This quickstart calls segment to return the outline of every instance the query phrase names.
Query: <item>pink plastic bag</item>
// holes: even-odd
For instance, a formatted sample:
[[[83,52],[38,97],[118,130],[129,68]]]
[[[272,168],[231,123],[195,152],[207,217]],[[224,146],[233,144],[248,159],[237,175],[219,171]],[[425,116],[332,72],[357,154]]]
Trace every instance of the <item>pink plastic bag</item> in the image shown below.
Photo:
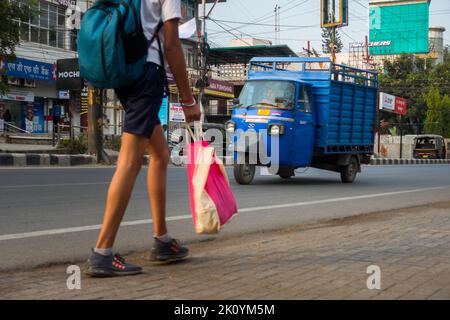
[[[225,225],[237,212],[237,203],[230,187],[226,171],[221,160],[216,157],[214,149],[205,141],[198,141],[192,142],[187,151],[188,167],[187,165],[190,197],[190,203],[195,230],[198,234],[209,234],[218,233],[223,225]]]

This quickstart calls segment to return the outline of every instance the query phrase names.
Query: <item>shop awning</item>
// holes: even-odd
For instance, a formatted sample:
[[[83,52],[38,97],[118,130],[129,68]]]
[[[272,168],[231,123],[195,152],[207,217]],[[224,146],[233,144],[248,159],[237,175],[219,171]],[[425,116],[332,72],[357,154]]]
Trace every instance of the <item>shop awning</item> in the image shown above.
[[[218,48],[213,48],[209,50],[208,55],[208,64],[212,65],[235,64],[248,64],[250,60],[254,57],[293,57],[298,56],[286,45],[258,45],[256,46],[226,47]]]

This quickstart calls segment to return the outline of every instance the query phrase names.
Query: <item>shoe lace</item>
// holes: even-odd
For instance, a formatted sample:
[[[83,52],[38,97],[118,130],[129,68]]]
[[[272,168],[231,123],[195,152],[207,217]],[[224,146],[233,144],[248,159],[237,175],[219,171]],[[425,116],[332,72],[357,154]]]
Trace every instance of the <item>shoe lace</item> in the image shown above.
[[[121,263],[124,264],[126,263],[126,260],[119,254],[115,254],[114,257],[116,259]]]

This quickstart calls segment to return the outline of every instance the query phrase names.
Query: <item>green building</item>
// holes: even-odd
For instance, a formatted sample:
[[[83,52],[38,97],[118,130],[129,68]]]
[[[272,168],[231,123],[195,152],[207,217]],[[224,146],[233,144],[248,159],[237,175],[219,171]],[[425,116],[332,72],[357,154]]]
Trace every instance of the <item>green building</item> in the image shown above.
[[[428,53],[429,49],[429,41],[428,37],[429,29],[429,5],[432,0],[373,0],[369,2],[370,44],[370,55],[395,55],[403,53]]]

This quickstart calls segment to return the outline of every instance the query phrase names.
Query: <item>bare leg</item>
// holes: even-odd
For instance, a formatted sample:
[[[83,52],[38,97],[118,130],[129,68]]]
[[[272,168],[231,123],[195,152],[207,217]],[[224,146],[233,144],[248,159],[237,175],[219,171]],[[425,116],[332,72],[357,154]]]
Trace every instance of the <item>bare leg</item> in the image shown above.
[[[166,212],[166,186],[167,170],[169,159],[169,151],[162,127],[159,124],[154,130],[147,150],[151,158],[148,170],[147,179],[147,184],[151,208],[154,232],[154,236],[160,236],[166,234],[167,230],[165,218]]]
[[[144,137],[126,133],[122,135],[122,142],[116,171],[112,179],[108,192],[102,227],[96,246],[98,248],[112,248],[119,227],[123,217],[131,195],[136,178],[141,168],[144,153],[149,143],[149,139]]]

